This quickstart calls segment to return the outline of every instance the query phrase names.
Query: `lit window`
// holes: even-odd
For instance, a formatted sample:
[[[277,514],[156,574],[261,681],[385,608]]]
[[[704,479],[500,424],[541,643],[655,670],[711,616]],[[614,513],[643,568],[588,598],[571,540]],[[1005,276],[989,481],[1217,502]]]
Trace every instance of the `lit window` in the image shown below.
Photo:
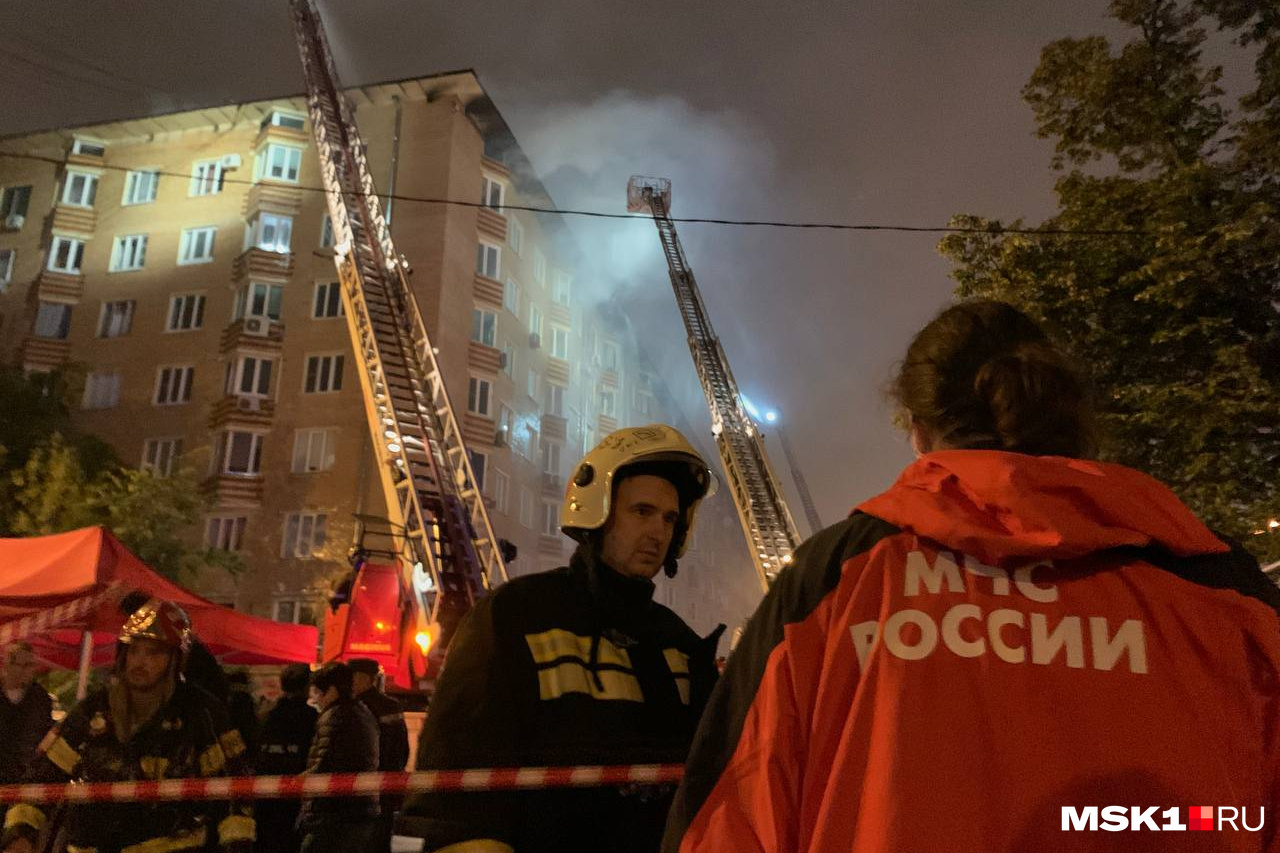
[[[330,355],[309,356],[307,360],[304,387],[305,393],[318,393],[335,392],[341,390],[344,362],[344,356],[340,354]]]
[[[156,385],[153,400],[153,405],[178,405],[190,402],[194,370],[193,366],[166,366],[158,369]]]
[[[145,171],[129,171],[126,176],[124,197],[122,201],[123,205],[133,205],[154,202],[157,196],[159,172],[154,170]]]
[[[480,243],[477,249],[477,259],[476,272],[481,275],[495,280],[499,278],[500,270],[500,247],[485,243]]]
[[[130,331],[135,305],[135,300],[120,300],[120,301],[103,302],[98,331],[98,338],[112,338],[126,336]]]
[[[72,308],[70,304],[56,302],[40,301],[38,305],[34,331],[35,337],[50,339],[66,339],[69,333]]]
[[[246,475],[256,475],[260,473],[262,440],[262,434],[240,431],[228,431],[221,442],[222,451],[222,472],[227,474]]]
[[[317,283],[315,287],[315,295],[313,303],[313,318],[333,318],[345,316],[345,310],[341,296],[340,283],[335,281]]]
[[[171,296],[166,328],[168,332],[194,330],[202,328],[205,299],[204,294],[186,294]]]
[[[182,230],[180,246],[179,264],[185,265],[211,262],[214,258],[213,252],[217,227],[202,227]]]
[[[118,372],[96,372],[87,374],[82,405],[83,409],[105,409],[115,407],[119,401],[121,377]]]
[[[319,555],[325,546],[326,537],[327,515],[320,513],[296,513],[288,516],[286,521],[282,549],[282,557],[308,558]]]
[[[298,181],[299,170],[302,153],[300,148],[278,144],[269,144],[259,158],[260,177],[294,183]]]
[[[109,271],[127,271],[140,269],[144,266],[148,238],[146,234],[115,237]]]
[[[192,176],[188,195],[195,196],[205,196],[217,194],[222,191],[224,183],[224,172],[222,158],[210,160],[198,161],[193,164]]]
[[[240,550],[247,521],[247,516],[217,516],[208,518],[206,530],[205,544],[209,549],[235,552]]]
[[[296,430],[291,469],[294,473],[312,473],[330,470],[334,467],[337,431],[333,429],[321,428],[310,428]]]
[[[56,236],[53,239],[49,259],[48,268],[52,271],[73,274],[80,274],[85,245],[84,241],[75,238]]]
[[[473,309],[473,325],[471,339],[489,347],[494,347],[496,339],[496,315],[492,312],[479,309]]]
[[[90,173],[77,171],[68,169],[66,174],[61,202],[67,205],[82,207],[93,207],[95,199],[98,180],[98,176]]]
[[[175,464],[182,452],[182,440],[178,438],[149,439],[145,442],[141,468],[150,471],[158,477],[166,477],[171,475]]]
[[[490,403],[491,383],[487,380],[475,377],[471,377],[469,381],[468,406],[468,411],[488,417],[490,409]]]
[[[291,252],[291,239],[292,217],[263,212],[255,217],[249,225],[249,245],[268,251],[286,253]]]

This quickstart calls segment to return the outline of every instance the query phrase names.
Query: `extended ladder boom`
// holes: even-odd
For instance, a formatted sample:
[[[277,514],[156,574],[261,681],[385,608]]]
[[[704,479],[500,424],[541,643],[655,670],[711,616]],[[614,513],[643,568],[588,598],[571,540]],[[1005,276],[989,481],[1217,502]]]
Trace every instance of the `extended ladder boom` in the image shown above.
[[[418,608],[418,635],[427,630],[435,652],[444,650],[459,620],[487,588],[506,579],[505,568],[418,304],[406,275],[408,265],[395,247],[378,201],[357,126],[339,86],[337,73],[314,0],[289,0],[307,85],[309,111],[332,223],[337,268],[365,402],[371,436],[392,522],[399,527],[403,579]]]
[[[776,433],[780,441],[789,466],[795,488],[800,498],[810,530],[811,535],[819,532],[823,527],[814,501],[785,432],[782,428],[778,426]]]
[[[669,213],[670,180],[634,176],[628,184],[628,210],[650,212],[655,220],[696,370],[710,409],[713,435],[762,588],[766,590],[777,573],[789,563],[801,539],[770,465],[761,435],[746,411],[722,347],[715,334]]]

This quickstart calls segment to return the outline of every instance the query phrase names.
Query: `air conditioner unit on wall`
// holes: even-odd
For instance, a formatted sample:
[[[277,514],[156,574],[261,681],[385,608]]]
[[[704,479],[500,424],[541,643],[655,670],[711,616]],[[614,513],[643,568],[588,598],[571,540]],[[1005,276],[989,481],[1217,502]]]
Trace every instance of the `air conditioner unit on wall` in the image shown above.
[[[506,430],[501,428],[496,431],[493,443],[495,447],[504,447],[508,445],[508,438]]]
[[[261,400],[256,397],[239,396],[238,399],[238,407],[240,411],[249,412],[258,412],[261,408]]]
[[[4,226],[6,229],[17,230],[22,228],[25,223],[25,215],[17,213],[11,213],[4,219]]]
[[[223,169],[232,169],[239,168],[242,164],[242,159],[240,154],[230,154],[222,157],[219,162]]]
[[[250,316],[245,318],[243,326],[245,333],[250,335],[263,336],[269,335],[271,322],[267,317]]]

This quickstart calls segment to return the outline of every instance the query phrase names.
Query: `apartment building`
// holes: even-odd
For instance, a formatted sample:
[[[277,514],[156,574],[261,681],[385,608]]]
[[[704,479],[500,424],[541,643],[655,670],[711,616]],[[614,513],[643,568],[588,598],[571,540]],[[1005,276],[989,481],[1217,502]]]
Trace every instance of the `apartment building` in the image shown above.
[[[332,239],[303,97],[294,96],[3,138],[0,149],[26,156],[0,158],[0,356],[33,372],[78,362],[87,371],[78,416],[83,427],[107,439],[125,460],[166,476],[181,464],[196,468],[215,506],[191,538],[241,554],[249,570],[240,577],[202,576],[198,591],[237,608],[284,621],[317,622],[331,583],[344,572],[355,516],[385,513],[334,267]],[[498,534],[519,546],[513,574],[562,565],[573,545],[556,529],[565,476],[583,451],[617,426],[667,420],[663,379],[647,363],[618,309],[577,297],[577,250],[558,216],[513,210],[512,206],[555,206],[473,73],[463,72],[358,87],[349,91],[376,181],[384,194],[394,239],[413,266],[412,280]],[[730,504],[722,499],[703,514],[722,535],[695,548],[709,564],[698,585],[668,589],[663,600],[706,629],[726,610],[726,587],[710,579],[715,562],[744,561],[734,575],[750,571]],[[477,207],[412,199],[475,200]]]

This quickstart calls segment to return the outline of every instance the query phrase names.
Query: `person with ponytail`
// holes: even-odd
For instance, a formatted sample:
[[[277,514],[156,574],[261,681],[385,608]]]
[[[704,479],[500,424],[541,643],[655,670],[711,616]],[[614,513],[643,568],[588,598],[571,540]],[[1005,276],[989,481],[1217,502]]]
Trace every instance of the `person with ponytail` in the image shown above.
[[[1280,850],[1275,811],[1280,796],[1280,593],[1239,545],[1208,529],[1168,488],[1139,471],[1094,459],[1099,437],[1087,384],[1066,354],[1028,316],[1000,301],[970,301],[947,308],[914,337],[890,388],[917,458],[886,492],[858,504],[849,517],[803,543],[753,616],[708,704],[666,826],[664,853],[868,853],[872,851],[997,851],[1131,849],[1136,839],[1162,850],[1200,849],[1205,837],[1188,831],[1098,836],[1097,810],[1115,805],[1146,830],[1186,827],[1190,803],[1234,807],[1252,829],[1218,833],[1219,850]]]

